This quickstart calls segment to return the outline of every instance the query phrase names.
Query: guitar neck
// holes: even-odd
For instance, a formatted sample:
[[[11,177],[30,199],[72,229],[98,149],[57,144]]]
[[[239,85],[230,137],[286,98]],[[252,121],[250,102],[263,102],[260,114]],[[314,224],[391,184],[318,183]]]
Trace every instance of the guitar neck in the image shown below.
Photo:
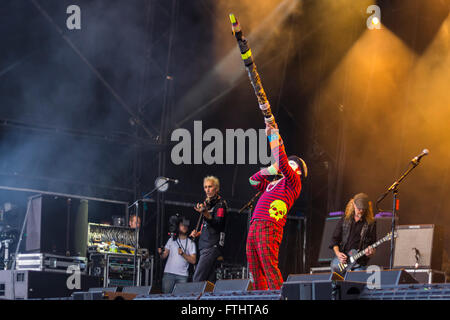
[[[203,216],[200,212],[199,215],[199,216],[195,230],[197,233],[198,231],[198,230],[200,226],[201,221],[202,221]],[[207,202],[207,200],[206,198],[204,202]]]
[[[387,237],[384,237],[365,249],[352,256],[353,259],[356,260],[365,255],[365,250],[370,247],[372,248],[376,248],[377,247],[383,243],[389,240],[391,238]]]
[[[202,215],[200,214],[198,221],[196,226],[195,231],[199,231],[198,230],[200,226],[200,223],[202,219]]]

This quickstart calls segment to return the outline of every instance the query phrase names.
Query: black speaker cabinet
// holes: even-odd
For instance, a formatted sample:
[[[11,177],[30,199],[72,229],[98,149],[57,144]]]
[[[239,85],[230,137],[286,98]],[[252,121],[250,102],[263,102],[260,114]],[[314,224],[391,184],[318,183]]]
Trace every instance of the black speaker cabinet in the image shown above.
[[[369,281],[375,280],[374,276],[380,276],[379,277],[380,285],[383,286],[388,285],[411,284],[417,282],[409,273],[401,269],[397,270],[391,269],[393,270],[389,270],[371,271],[370,270],[364,271],[350,271],[346,272],[344,279],[345,281],[349,281],[366,283]],[[373,272],[379,273],[377,275]],[[368,278],[371,277],[371,279]]]
[[[81,275],[79,289],[75,288],[71,289],[68,287],[67,282],[72,274],[54,272],[34,271],[10,270],[0,270],[0,288],[4,288],[0,292],[0,299],[15,299],[20,300],[29,299],[52,298],[57,298],[70,297],[72,293],[79,291],[85,291],[92,287],[99,287],[101,284],[100,278],[96,277]]]
[[[415,268],[416,264],[418,268],[441,270],[443,253],[443,231],[442,227],[431,224],[427,224],[425,225],[399,225],[397,229],[397,237],[395,242],[394,263],[394,268],[401,268],[410,269]]]
[[[294,281],[296,282],[285,282],[281,289],[281,296],[282,300],[355,300],[359,298],[360,293],[364,290],[365,284],[363,283],[338,280],[339,281],[323,280],[311,282]]]
[[[374,256],[371,257],[367,265],[376,265],[388,269],[390,266],[390,241],[381,244],[378,248],[377,246]],[[382,238],[386,236],[391,231],[392,219],[389,217],[381,217],[375,219],[376,223],[376,228],[377,240]],[[398,217],[396,220],[396,224],[397,226]]]
[[[88,211],[88,204],[87,200],[73,199],[64,197],[45,195],[38,195],[30,198],[28,206],[28,210],[25,252],[34,252],[47,253],[65,256],[77,256],[86,257],[87,237]]]
[[[428,284],[441,283],[445,283],[446,279],[445,272],[441,271],[434,270],[428,269],[406,269],[407,272],[415,279],[416,279],[418,283]]]
[[[335,256],[333,251],[329,247],[335,228],[341,218],[340,216],[338,217],[330,217],[326,218],[323,231],[321,244],[319,253],[318,262],[322,264],[326,263],[330,263]]]
[[[199,294],[206,292],[212,292],[214,288],[214,284],[208,281],[203,281],[199,282],[195,282],[179,283],[175,284],[175,286],[172,292],[172,295]]]
[[[279,268],[284,279],[291,273],[301,273],[305,272],[304,267],[304,247],[305,225],[304,217],[288,216],[283,232],[283,236],[279,251]]]
[[[305,274],[293,274],[289,275],[286,281],[287,282],[300,282],[298,281],[306,282],[310,282],[328,280],[343,280],[343,277],[337,273],[333,272],[332,272],[327,273]]]

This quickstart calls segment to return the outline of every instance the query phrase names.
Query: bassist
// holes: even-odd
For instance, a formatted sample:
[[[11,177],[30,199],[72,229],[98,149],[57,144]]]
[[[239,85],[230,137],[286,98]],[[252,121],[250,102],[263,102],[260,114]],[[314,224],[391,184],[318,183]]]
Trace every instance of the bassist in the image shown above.
[[[363,270],[366,268],[369,258],[375,253],[375,249],[368,247],[376,241],[376,225],[371,204],[367,195],[363,193],[359,193],[352,198],[347,204],[344,216],[339,221],[333,234],[330,246],[334,253],[341,263],[347,263],[348,258],[347,253],[353,249],[360,250],[366,248],[364,256],[359,259],[352,270]]]

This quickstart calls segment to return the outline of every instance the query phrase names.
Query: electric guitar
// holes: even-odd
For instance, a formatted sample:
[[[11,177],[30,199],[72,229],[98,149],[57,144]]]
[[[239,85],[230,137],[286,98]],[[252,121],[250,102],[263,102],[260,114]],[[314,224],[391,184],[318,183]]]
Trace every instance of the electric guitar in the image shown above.
[[[375,248],[385,242],[390,241],[392,237],[392,233],[390,232],[384,237],[373,244],[369,246],[363,250],[359,251],[355,249],[350,250],[347,254],[347,262],[343,263],[339,261],[338,257],[334,257],[331,263],[331,271],[342,275],[353,268],[353,267],[357,265],[357,260],[365,255],[365,250],[369,248]],[[397,238],[397,233],[394,233],[394,238]]]
[[[199,216],[195,229],[194,229],[196,233],[198,232],[200,225],[200,224],[202,220],[202,216],[203,218],[202,214],[199,214]],[[190,237],[191,240],[195,240],[195,237]]]
[[[202,221],[203,215],[202,213],[199,213],[199,217],[195,228],[196,234],[199,231],[200,225]],[[209,205],[209,201],[208,198],[206,198],[203,203],[207,205]],[[195,240],[195,237],[190,237],[191,240]]]

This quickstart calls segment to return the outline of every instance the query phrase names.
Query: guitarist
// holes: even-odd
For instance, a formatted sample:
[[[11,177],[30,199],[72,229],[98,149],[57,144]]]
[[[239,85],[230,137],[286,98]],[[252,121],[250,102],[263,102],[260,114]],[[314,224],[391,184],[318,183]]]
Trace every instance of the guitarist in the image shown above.
[[[194,208],[201,216],[202,222],[200,230],[193,230],[191,234],[192,238],[199,238],[198,243],[198,247],[200,255],[193,277],[194,282],[209,280],[208,281],[214,282],[215,278],[215,264],[217,260],[222,253],[222,249],[224,245],[224,235],[227,212],[227,203],[219,194],[220,186],[218,177],[208,176],[204,178],[203,185],[206,196],[206,200],[202,203],[197,203]]]
[[[364,270],[367,265],[369,258],[375,253],[375,249],[367,248],[370,245],[376,242],[376,225],[372,207],[368,197],[365,193],[359,193],[354,196],[347,204],[344,216],[340,220],[335,228],[330,246],[341,263],[347,263],[347,254],[351,249],[361,250],[366,247],[365,255],[358,260],[358,264],[354,266],[353,270]]]

